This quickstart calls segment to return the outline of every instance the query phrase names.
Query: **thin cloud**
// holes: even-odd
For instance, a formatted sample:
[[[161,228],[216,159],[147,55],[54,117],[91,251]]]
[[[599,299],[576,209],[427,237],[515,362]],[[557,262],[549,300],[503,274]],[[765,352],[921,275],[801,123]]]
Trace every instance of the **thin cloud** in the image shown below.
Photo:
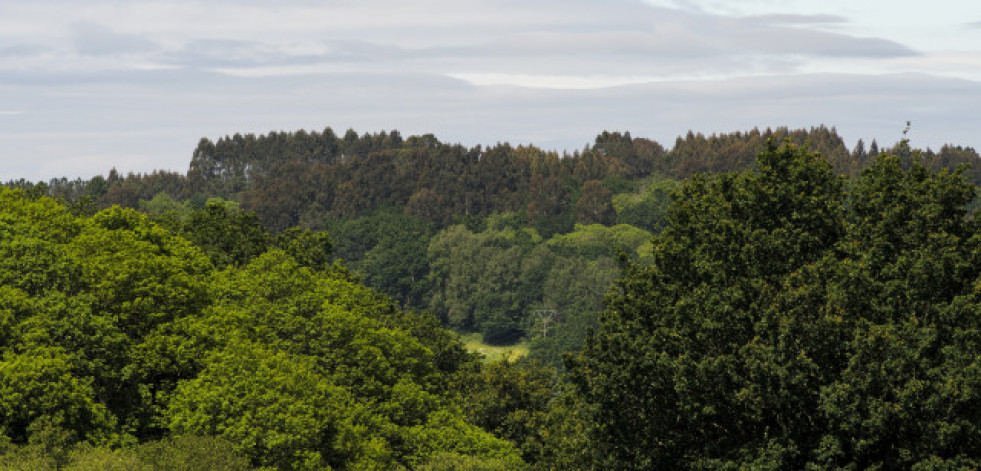
[[[772,28],[737,29],[729,38],[735,45],[766,53],[781,54],[801,54],[815,56],[829,56],[841,58],[891,58],[917,55],[917,52],[908,47],[892,41],[874,38],[858,38],[840,34],[811,30]]]
[[[118,33],[103,25],[91,22],[80,22],[72,25],[70,29],[73,45],[80,54],[98,56],[124,54],[134,54],[154,52],[159,50],[159,46],[153,42],[139,35]]]
[[[14,58],[23,57],[33,57],[46,54],[53,52],[53,49],[47,46],[36,44],[24,43],[20,43],[0,48],[0,57]]]
[[[749,21],[775,25],[820,25],[843,24],[849,22],[845,16],[824,14],[771,14],[767,15],[753,15],[742,18]]]
[[[28,12],[68,26],[77,58],[62,52],[33,68],[44,74],[45,65],[54,70],[143,68],[177,66],[219,70],[256,68],[255,74],[267,70],[357,70],[357,63],[372,71],[405,69],[446,73],[554,74],[567,75],[575,65],[588,71],[601,66],[609,74],[673,77],[680,75],[760,72],[758,64],[773,63],[763,73],[778,73],[782,64],[805,57],[880,58],[910,55],[914,52],[898,44],[873,38],[860,38],[808,29],[808,25],[841,21],[832,15],[773,15],[737,19],[628,2],[565,1],[515,2],[474,1],[463,5],[445,0],[432,0],[411,3],[384,1],[316,3],[303,1],[280,3],[253,1],[244,4],[220,2],[213,5],[189,1],[151,4],[118,12],[107,9],[108,3],[96,3],[83,13],[57,11],[41,16],[36,8],[57,4],[48,0]],[[740,63],[751,64],[754,70],[730,70]],[[103,23],[94,22],[95,15],[103,15]]]
[[[188,66],[215,68],[234,66],[256,66],[285,63],[296,59],[279,51],[275,47],[254,41],[226,39],[203,39],[189,42],[180,50],[168,55],[166,61],[172,63]]]

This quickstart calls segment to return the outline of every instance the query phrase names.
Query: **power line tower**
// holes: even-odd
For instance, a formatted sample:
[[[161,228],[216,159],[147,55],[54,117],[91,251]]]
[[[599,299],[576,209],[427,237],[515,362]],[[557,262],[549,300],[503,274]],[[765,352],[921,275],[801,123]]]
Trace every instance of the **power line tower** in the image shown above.
[[[542,326],[542,334],[543,338],[547,338],[549,323],[556,319],[557,311],[553,309],[543,309],[534,311],[536,318],[541,322]]]

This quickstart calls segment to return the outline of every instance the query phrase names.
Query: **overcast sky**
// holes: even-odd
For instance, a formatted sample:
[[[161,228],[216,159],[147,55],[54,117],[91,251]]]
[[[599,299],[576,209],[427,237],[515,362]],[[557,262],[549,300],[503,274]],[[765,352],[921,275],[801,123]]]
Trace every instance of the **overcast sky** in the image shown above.
[[[471,145],[508,142],[569,151],[583,147],[605,129],[656,139],[670,149],[676,137],[690,129],[707,134],[785,125],[790,127],[835,126],[851,147],[859,137],[889,145],[899,139],[906,120],[912,121],[912,145],[937,149],[946,142],[981,148],[981,3],[973,0],[497,0],[281,0],[139,1],[0,0],[0,182],[13,178],[91,177],[115,167],[122,171],[185,170],[200,137],[217,138],[234,133],[355,128],[360,132],[399,129],[404,135],[434,133],[440,140]]]

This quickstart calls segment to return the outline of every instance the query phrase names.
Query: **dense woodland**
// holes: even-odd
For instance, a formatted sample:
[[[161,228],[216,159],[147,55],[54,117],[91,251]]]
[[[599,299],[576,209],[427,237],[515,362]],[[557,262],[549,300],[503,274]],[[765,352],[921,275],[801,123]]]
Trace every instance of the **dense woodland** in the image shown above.
[[[187,174],[160,172],[122,176],[114,170],[89,180],[55,180],[39,185],[21,180],[8,185],[61,199],[80,215],[117,205],[137,209],[161,225],[202,247],[218,268],[246,263],[288,233],[306,230],[327,233],[334,246],[330,260],[340,262],[367,285],[390,296],[404,308],[430,311],[455,331],[481,333],[487,343],[506,345],[523,338],[530,342],[532,358],[563,369],[562,354],[580,349],[587,329],[596,324],[606,289],[618,275],[618,250],[633,259],[650,258],[650,237],[664,227],[671,194],[691,175],[725,173],[753,168],[756,157],[769,140],[806,145],[829,161],[835,173],[855,177],[882,152],[894,153],[907,168],[914,159],[930,170],[953,169],[980,159],[971,148],[944,146],[938,151],[916,151],[903,146],[884,148],[859,141],[851,152],[833,128],[819,127],[808,130],[770,129],[707,136],[691,132],[677,140],[670,151],[657,142],[617,132],[603,132],[582,150],[564,156],[529,146],[467,147],[442,143],[431,135],[403,137],[396,131],[360,134],[350,129],[340,137],[333,131],[235,135],[212,141],[203,138],[195,148]],[[969,167],[962,173],[969,182],[981,185],[981,168]],[[548,325],[532,313],[552,312]]]
[[[981,304],[981,233],[973,216],[978,154],[968,147],[912,150],[905,140],[886,148],[861,142],[850,151],[832,128],[680,136],[671,149],[629,134],[604,132],[582,150],[565,156],[528,146],[466,147],[441,143],[433,136],[315,132],[239,135],[198,143],[187,173],[118,174],[84,180],[11,181],[0,192],[0,465],[5,469],[683,469],[972,469],[981,465]],[[480,333],[488,344],[528,343],[529,355],[520,361],[483,362],[449,330]]]

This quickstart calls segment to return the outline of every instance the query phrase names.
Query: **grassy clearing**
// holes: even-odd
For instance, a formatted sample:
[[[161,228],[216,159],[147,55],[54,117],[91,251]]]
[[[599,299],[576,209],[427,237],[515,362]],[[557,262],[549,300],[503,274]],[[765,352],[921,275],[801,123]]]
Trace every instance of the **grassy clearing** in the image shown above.
[[[470,334],[461,334],[460,337],[469,351],[479,353],[485,356],[485,361],[495,361],[506,358],[512,361],[516,360],[527,355],[529,351],[528,341],[522,341],[512,345],[504,346],[497,346],[489,345],[483,342],[481,334],[477,333]]]

